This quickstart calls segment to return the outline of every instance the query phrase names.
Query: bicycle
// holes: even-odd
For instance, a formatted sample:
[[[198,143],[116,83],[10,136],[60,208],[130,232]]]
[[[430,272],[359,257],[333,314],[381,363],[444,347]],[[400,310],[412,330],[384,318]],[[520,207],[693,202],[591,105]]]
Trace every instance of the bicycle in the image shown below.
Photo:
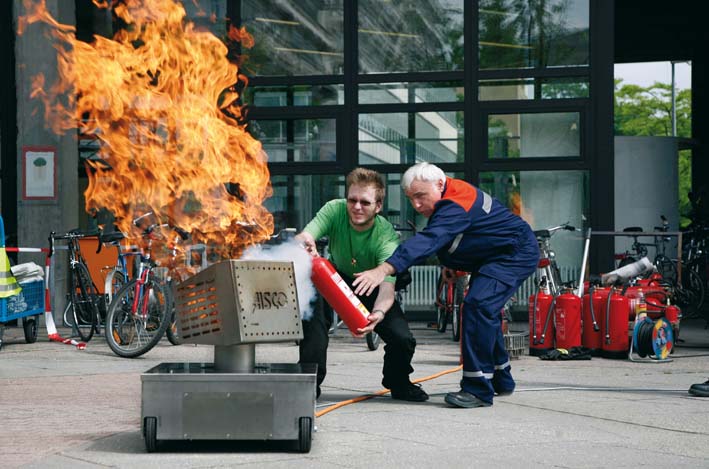
[[[60,240],[68,240],[70,280],[67,308],[64,312],[71,310],[72,316],[70,324],[84,343],[90,341],[95,333],[100,333],[100,317],[99,296],[97,289],[90,275],[86,262],[81,253],[79,239],[96,236],[97,232],[83,233],[75,230],[59,235],[52,231],[49,237],[49,257],[55,253],[55,241]]]
[[[647,256],[649,247],[655,248],[655,257],[653,261],[656,270],[662,277],[660,282],[665,284],[670,290],[675,302],[682,308],[689,311],[683,316],[688,318],[690,314],[700,312],[705,300],[705,286],[696,268],[686,268],[682,270],[682,274],[680,278],[677,258],[673,259],[666,255],[666,244],[671,239],[666,236],[654,236],[654,243],[643,243],[638,240],[639,235],[633,235],[632,252],[627,251],[620,256],[620,267],[630,264],[643,257]],[[665,216],[661,215],[662,226],[655,226],[654,231],[659,232],[669,232],[669,222]],[[640,227],[628,227],[622,231],[630,233],[640,233],[644,230]]]
[[[166,336],[169,342],[173,345],[181,345],[181,341],[176,321],[175,300],[176,293],[175,290],[178,283],[186,279],[191,272],[187,268],[185,262],[185,267],[178,265],[178,260],[190,259],[192,254],[193,247],[189,247],[184,258],[178,255],[178,251],[177,247],[180,242],[188,240],[189,234],[176,227],[173,228],[177,235],[166,245],[169,253],[167,267],[159,267],[155,269],[156,277],[166,286],[166,290],[168,294],[170,318],[168,327],[166,329]],[[202,245],[196,249],[203,248],[206,252],[206,246]],[[202,258],[206,255],[203,251]]]
[[[581,230],[567,223],[541,230],[534,231],[534,234],[537,239],[540,252],[540,258],[537,270],[537,287],[546,294],[557,296],[562,293],[562,289],[567,284],[562,281],[560,270],[556,261],[556,255],[551,246],[551,237],[557,232],[562,230],[571,231],[581,231]]]
[[[106,319],[105,336],[110,349],[119,356],[126,358],[135,358],[151,350],[159,341],[165,333],[170,321],[170,298],[166,286],[154,275],[157,264],[152,257],[153,240],[162,239],[160,232],[164,227],[174,231],[181,235],[185,232],[168,224],[152,223],[143,230],[142,236],[148,241],[144,251],[140,253],[138,271],[136,277],[121,288],[111,301]],[[134,226],[140,227],[142,220],[153,214],[149,212],[133,221]]]
[[[470,277],[467,272],[454,270],[444,267],[442,267],[441,273],[438,277],[435,304],[437,315],[436,329],[440,334],[446,331],[449,322],[452,328],[452,339],[456,342],[460,340],[462,303],[464,299]]]

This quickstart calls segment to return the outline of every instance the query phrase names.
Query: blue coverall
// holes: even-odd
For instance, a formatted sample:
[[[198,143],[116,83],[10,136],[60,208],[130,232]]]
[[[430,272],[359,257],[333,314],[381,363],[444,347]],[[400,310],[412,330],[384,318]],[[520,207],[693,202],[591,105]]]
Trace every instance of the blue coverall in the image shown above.
[[[501,309],[525,279],[535,272],[539,258],[539,251],[536,239],[529,225],[488,194],[462,180],[447,178],[441,201],[437,202],[426,227],[411,238],[401,244],[387,261],[398,273],[436,253],[443,266],[471,273],[470,285],[464,302],[462,327],[463,375],[460,388],[486,402],[492,403],[494,394],[512,392],[515,386],[501,328]]]

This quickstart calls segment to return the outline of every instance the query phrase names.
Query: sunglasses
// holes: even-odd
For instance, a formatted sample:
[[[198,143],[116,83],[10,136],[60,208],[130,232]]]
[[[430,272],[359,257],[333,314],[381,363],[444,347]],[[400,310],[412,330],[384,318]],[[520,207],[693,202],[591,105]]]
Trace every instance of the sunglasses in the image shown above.
[[[369,207],[376,203],[365,199],[349,198],[347,198],[347,203],[350,205],[355,205],[359,203],[362,207]]]

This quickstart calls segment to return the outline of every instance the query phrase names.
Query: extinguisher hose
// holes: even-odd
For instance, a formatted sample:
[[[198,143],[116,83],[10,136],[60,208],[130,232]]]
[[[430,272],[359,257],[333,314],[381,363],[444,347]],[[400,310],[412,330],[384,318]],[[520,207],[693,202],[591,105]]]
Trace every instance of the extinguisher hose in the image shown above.
[[[595,315],[593,301],[593,293],[595,289],[593,285],[592,284],[589,288],[589,293],[588,291],[591,318],[593,323],[593,328],[595,332],[598,332],[600,329],[597,322]]]
[[[532,323],[533,345],[538,345],[538,341],[536,333],[536,320],[537,302],[540,291],[539,289],[534,297],[533,307],[532,318]]]
[[[606,308],[605,329],[605,336],[606,344],[610,344],[611,343],[609,331],[610,315],[610,308],[611,298],[614,292],[612,287],[607,298]]]
[[[391,391],[388,389],[383,389],[372,394],[365,395],[339,402],[315,413],[315,417],[319,417],[339,408],[347,405],[356,403],[386,394]],[[418,383],[437,378],[441,376],[459,371],[462,369],[462,365],[457,366],[457,367],[434,374],[426,377],[413,380],[412,383]]]
[[[548,327],[551,317],[552,316],[557,297],[553,296],[548,310],[547,315],[544,326],[541,332],[541,338],[539,342],[539,344],[544,344],[546,331]]]

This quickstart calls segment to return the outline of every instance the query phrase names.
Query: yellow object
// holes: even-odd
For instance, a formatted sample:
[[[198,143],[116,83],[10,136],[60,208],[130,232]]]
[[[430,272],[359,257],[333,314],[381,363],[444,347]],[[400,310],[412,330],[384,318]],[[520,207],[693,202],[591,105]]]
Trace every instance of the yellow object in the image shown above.
[[[0,248],[0,298],[7,298],[19,294],[21,290],[21,288],[12,274],[10,267],[10,263],[4,246]]]

